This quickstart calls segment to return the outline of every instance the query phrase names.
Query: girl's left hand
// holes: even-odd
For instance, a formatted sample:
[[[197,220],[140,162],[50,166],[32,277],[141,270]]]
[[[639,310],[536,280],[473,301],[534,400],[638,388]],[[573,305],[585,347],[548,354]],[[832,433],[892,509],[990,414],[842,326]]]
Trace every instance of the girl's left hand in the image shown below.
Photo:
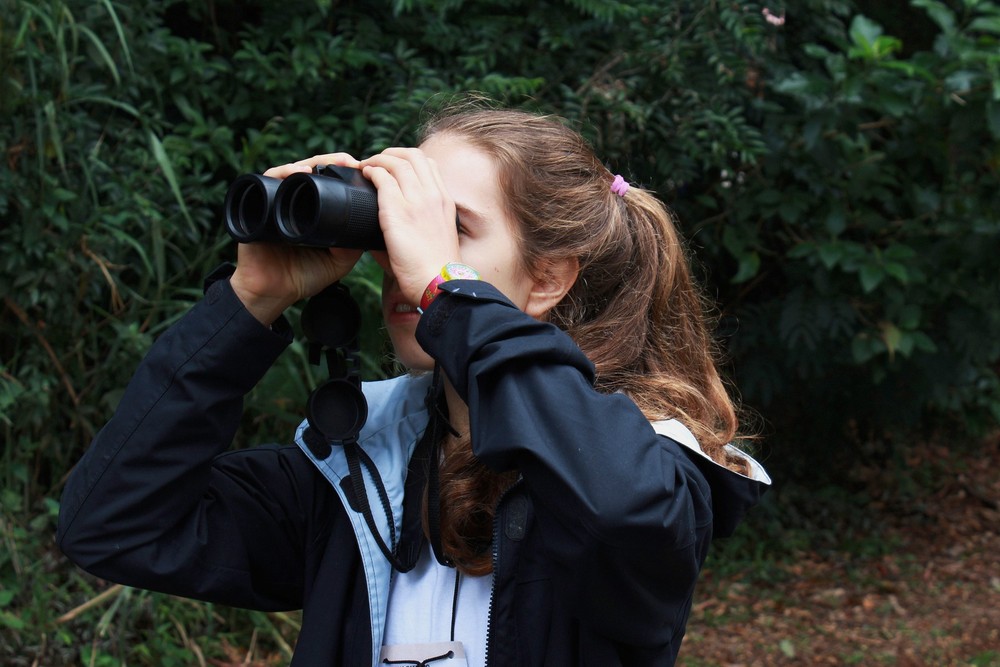
[[[389,267],[404,297],[417,305],[426,287],[448,262],[460,261],[455,204],[447,192],[436,164],[418,148],[389,148],[380,154],[362,161],[361,166],[364,176],[373,182],[378,191],[379,221],[386,242]],[[376,257],[385,269],[385,257]]]

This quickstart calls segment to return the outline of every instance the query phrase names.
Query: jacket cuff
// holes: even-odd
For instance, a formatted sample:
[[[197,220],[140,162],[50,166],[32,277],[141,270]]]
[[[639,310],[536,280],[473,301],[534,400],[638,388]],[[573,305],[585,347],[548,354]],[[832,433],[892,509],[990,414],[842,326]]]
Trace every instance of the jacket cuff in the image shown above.
[[[227,280],[235,273],[236,265],[230,262],[226,262],[219,265],[215,268],[204,278],[203,285],[203,294],[207,292],[215,283],[221,280]]]
[[[442,293],[430,304],[421,317],[417,329],[417,340],[426,340],[431,336],[438,336],[443,332],[449,320],[457,309],[471,300],[489,303],[497,303],[517,309],[515,305],[501,292],[491,284],[480,280],[452,280],[439,285],[439,289]]]

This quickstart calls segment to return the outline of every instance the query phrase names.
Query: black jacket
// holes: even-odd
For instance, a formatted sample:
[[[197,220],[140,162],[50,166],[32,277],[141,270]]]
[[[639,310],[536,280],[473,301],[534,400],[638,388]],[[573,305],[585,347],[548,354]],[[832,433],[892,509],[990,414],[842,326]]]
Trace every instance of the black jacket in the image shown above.
[[[489,665],[669,665],[674,662],[685,628],[697,576],[713,536],[729,534],[766,485],[731,472],[654,431],[637,407],[623,395],[603,395],[592,389],[593,367],[564,332],[524,315],[487,283],[452,281],[421,318],[417,339],[441,366],[469,406],[474,451],[481,461],[497,470],[519,469],[522,480],[500,500],[494,534],[495,572],[488,640]],[[79,566],[100,577],[133,586],[235,606],[264,610],[304,609],[293,665],[363,665],[369,662],[371,639],[365,578],[345,508],[329,484],[297,446],[269,446],[226,452],[241,418],[242,400],[291,340],[283,320],[269,330],[252,318],[223,279],[210,287],[205,298],[158,340],[138,369],[114,415],[72,473],[63,494],[58,534],[59,547]]]

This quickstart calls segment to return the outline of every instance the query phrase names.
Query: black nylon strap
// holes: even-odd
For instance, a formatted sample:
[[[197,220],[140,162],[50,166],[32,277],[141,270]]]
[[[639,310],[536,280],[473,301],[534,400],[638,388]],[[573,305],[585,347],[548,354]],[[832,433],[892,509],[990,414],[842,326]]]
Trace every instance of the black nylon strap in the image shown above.
[[[383,482],[370,458],[355,442],[344,442],[344,448],[356,501],[369,529],[382,553],[396,569],[401,569],[405,566],[396,556],[398,546],[394,519]],[[389,525],[391,548],[384,541],[375,523],[362,473],[362,464],[367,467],[373,479]]]
[[[440,397],[428,394],[428,409],[431,418],[429,427],[431,443],[430,460],[427,483],[428,492],[427,497],[428,530],[430,535],[430,541],[436,560],[442,565],[449,567],[454,567],[454,562],[444,554],[441,542],[439,476],[440,459],[439,448],[442,436],[441,431],[442,425],[455,436],[459,435],[450,424],[443,410]],[[439,388],[440,367],[435,363],[432,388]]]
[[[433,552],[437,561],[444,566],[453,567],[454,563],[444,555],[441,541],[440,522],[439,469],[439,445],[444,428],[455,436],[459,435],[450,424],[445,413],[439,382],[440,370],[435,366],[434,376],[425,400],[430,418],[427,426],[410,459],[404,490],[403,516],[400,540],[397,540],[395,520],[384,484],[374,463],[354,439],[343,443],[354,500],[380,550],[396,570],[406,573],[415,567],[423,540],[421,502],[425,482],[427,490],[428,531]],[[390,544],[386,543],[376,525],[363,476],[362,466],[367,469],[375,484],[380,503],[390,531]]]
[[[398,553],[399,559],[404,568],[399,568],[401,572],[410,571],[418,562],[424,542],[423,517],[423,498],[426,487],[431,459],[432,430],[428,424],[409,461],[404,490],[402,528]]]
[[[439,448],[436,441],[432,446],[431,453],[431,462],[428,473],[428,499],[427,503],[428,525],[432,549],[438,562],[442,565],[451,567],[455,564],[444,555],[441,538],[440,525],[439,465]]]

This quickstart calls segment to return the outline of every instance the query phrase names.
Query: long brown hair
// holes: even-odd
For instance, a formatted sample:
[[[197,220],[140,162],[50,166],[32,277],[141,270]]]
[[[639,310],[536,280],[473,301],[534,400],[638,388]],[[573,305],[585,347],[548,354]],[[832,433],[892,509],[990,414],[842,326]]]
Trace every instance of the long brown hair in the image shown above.
[[[723,449],[734,438],[737,427],[736,411],[716,368],[716,350],[707,325],[705,302],[691,275],[688,259],[669,210],[649,192],[633,185],[623,197],[611,191],[613,177],[581,135],[556,117],[487,107],[477,102],[450,107],[424,125],[423,140],[439,134],[460,138],[493,158],[526,270],[539,274],[554,262],[575,257],[580,267],[578,278],[566,296],[545,317],[568,333],[596,367],[596,389],[627,394],[650,420],[677,418],[693,432],[705,452],[719,463],[744,473],[747,465]],[[463,568],[474,573],[490,572],[488,555],[477,555],[473,545],[482,543],[483,535],[462,534],[460,517],[479,516],[486,507],[490,517],[505,482],[476,461],[469,445],[447,452],[441,467],[442,544]]]

